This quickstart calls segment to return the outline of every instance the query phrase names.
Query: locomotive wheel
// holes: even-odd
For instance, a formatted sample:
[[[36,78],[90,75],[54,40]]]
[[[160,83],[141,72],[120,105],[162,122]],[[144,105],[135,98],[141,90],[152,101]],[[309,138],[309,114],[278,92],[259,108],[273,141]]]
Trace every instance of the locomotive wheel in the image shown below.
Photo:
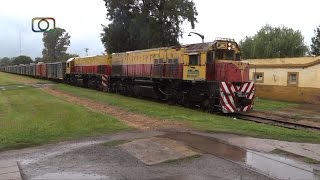
[[[209,99],[207,99],[203,101],[201,105],[201,110],[205,111],[209,111],[210,109],[210,103]]]

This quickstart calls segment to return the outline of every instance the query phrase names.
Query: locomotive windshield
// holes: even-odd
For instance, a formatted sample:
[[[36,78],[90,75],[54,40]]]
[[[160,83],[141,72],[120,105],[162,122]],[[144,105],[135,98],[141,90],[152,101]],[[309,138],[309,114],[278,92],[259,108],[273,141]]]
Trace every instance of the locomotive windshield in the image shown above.
[[[215,59],[218,60],[236,60],[235,55],[235,51],[231,50],[219,49],[215,51]]]

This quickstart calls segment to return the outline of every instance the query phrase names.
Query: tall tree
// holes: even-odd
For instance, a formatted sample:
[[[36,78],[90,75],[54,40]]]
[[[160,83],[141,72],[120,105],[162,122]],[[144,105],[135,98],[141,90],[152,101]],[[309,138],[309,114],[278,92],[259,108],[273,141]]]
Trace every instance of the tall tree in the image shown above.
[[[29,64],[33,62],[34,61],[30,58],[32,57],[21,55],[23,56],[19,56],[13,59],[11,64],[14,65],[25,64]]]
[[[42,52],[44,62],[50,62],[65,61],[66,55],[67,54],[66,52],[69,45],[70,47],[70,37],[68,33],[67,33],[65,29],[57,28],[56,28],[54,32],[44,32],[43,37],[44,48]]]
[[[0,59],[0,66],[6,66],[11,65],[11,59],[7,57],[3,57],[5,58]]]
[[[315,35],[316,36],[312,37],[311,41],[312,39],[311,50],[311,54],[314,55],[319,56],[320,54],[320,26],[318,27],[314,30]]]
[[[43,62],[43,58],[39,57],[36,57],[34,63],[36,63]]]
[[[104,27],[101,40],[108,52],[121,52],[133,50],[165,46],[173,46],[179,44],[178,39],[182,34],[181,24],[186,21],[190,23],[192,28],[194,28],[197,21],[196,17],[198,14],[196,10],[194,2],[191,0],[104,0],[108,12],[107,15],[107,19],[112,22],[107,26]]]
[[[304,38],[300,31],[293,30],[293,29],[282,26],[283,27],[273,27],[269,25],[264,25],[255,35],[251,37],[247,37],[240,41],[240,45],[242,50],[242,57],[247,59],[260,58],[272,58],[295,57],[304,56],[308,49],[304,42]]]

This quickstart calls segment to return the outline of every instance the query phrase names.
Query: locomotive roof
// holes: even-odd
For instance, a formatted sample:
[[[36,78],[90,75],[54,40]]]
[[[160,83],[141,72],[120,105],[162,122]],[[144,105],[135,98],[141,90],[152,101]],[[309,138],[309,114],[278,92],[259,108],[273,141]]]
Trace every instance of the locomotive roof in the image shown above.
[[[215,41],[213,42],[204,43],[192,44],[181,46],[186,49],[186,52],[192,52],[205,51],[209,49],[210,47],[214,45]]]
[[[146,52],[146,51],[159,50],[170,49],[185,48],[186,50],[186,52],[193,52],[206,51],[215,44],[215,43],[220,41],[235,42],[234,40],[228,39],[219,39],[212,42],[200,43],[192,44],[188,44],[180,46],[163,47],[155,48],[140,50],[131,51],[118,53],[112,53],[118,55],[129,53]]]

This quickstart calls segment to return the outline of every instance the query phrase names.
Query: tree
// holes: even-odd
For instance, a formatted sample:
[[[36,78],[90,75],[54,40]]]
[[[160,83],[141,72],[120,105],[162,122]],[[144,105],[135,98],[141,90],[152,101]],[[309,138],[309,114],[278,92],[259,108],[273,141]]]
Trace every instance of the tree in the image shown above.
[[[65,29],[57,28],[56,28],[54,32],[44,32],[43,36],[44,48],[42,52],[43,58],[43,62],[50,62],[65,61],[66,55],[67,54],[66,52],[69,45],[70,47],[70,37],[68,33],[67,33]]]
[[[5,58],[0,59],[0,66],[6,66],[11,65],[11,59],[7,57],[3,57]]]
[[[33,60],[28,56],[21,55],[23,56],[19,56],[13,59],[11,64],[14,65],[24,64],[28,64],[33,63]]]
[[[242,50],[242,57],[246,59],[263,58],[276,58],[293,57],[297,57],[304,56],[308,49],[304,42],[304,38],[300,31],[296,31],[290,28],[284,27],[285,26],[279,27],[273,27],[269,25],[265,25],[252,37],[247,37],[240,41],[240,46]]]
[[[320,26],[318,27],[314,30],[315,35],[316,36],[312,37],[311,52],[312,55],[319,56],[320,54]]]
[[[105,47],[108,53],[115,52],[120,52],[157,47],[179,45],[178,38],[182,35],[181,24],[186,21],[190,22],[192,28],[194,28],[197,21],[196,17],[198,14],[196,10],[194,2],[191,0],[118,0],[104,0],[108,12],[107,15],[107,19],[112,22],[108,26],[104,26],[101,40]]]
[[[34,63],[36,63],[43,62],[43,58],[39,57],[36,57]]]
[[[79,57],[79,55],[77,54],[73,54],[65,53],[62,59],[64,60],[62,61],[66,61],[71,58],[75,57]]]

